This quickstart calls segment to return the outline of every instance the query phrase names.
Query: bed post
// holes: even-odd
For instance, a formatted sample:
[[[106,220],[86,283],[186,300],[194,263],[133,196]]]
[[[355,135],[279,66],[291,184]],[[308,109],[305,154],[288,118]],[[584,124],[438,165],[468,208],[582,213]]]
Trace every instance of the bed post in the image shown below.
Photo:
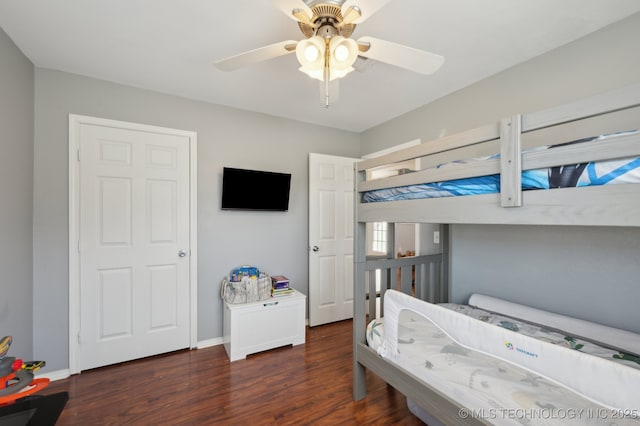
[[[450,263],[451,235],[450,236],[451,229],[451,225],[447,224],[442,224],[440,230],[442,246],[441,252],[442,258],[440,265],[441,268],[440,295],[445,299],[441,302],[452,302],[452,291],[450,283],[450,275],[451,267]]]
[[[379,314],[381,318],[384,314],[384,293],[393,283],[400,284],[396,282],[395,273],[392,269],[387,269],[381,277],[379,297]],[[395,259],[396,257],[397,249],[395,244],[396,228],[395,229],[396,224],[391,222],[387,222],[387,236],[386,259]],[[376,311],[369,309],[369,320],[371,320],[378,317]],[[375,308],[375,300],[373,305]]]
[[[358,206],[360,202],[358,188],[359,184],[364,177],[364,172],[358,172],[356,167],[355,176],[354,201],[354,215],[355,219],[354,234],[354,288],[353,295],[354,299],[353,334],[353,399],[357,401],[363,399],[366,395],[366,376],[365,367],[358,362],[358,343],[364,343],[366,340],[366,305],[365,272],[366,250],[366,223],[358,221]]]

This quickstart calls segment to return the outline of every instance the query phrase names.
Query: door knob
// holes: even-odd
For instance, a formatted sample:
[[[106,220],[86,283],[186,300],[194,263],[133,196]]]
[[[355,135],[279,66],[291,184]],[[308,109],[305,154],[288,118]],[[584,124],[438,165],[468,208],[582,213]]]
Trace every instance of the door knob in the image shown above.
[[[187,255],[187,251],[185,250],[181,250],[178,252],[178,256],[181,257],[185,257]]]
[[[314,245],[312,249],[314,252],[318,252],[319,251],[319,247],[316,245]]]

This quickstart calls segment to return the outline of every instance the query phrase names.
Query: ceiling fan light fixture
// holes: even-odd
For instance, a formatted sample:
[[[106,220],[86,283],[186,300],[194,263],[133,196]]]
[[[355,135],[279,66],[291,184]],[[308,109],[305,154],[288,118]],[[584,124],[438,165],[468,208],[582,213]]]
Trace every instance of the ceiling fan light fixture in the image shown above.
[[[331,38],[329,45],[330,53],[330,65],[332,69],[343,70],[351,68],[358,55],[359,49],[356,41],[352,39],[339,36],[335,36]]]
[[[305,61],[311,63],[315,62],[320,55],[320,52],[315,45],[311,44],[310,44],[305,47],[304,52]]]
[[[349,52],[348,48],[343,45],[339,45],[334,51],[334,56],[337,62],[343,62],[348,58]]]
[[[296,47],[296,56],[301,66],[299,70],[309,75],[310,77],[322,80],[322,71],[324,66],[325,46],[325,42],[323,38],[318,36],[299,41]]]
[[[392,0],[322,0],[273,0],[280,9],[297,22],[298,26],[305,38],[300,41],[290,40],[270,45],[217,61],[215,66],[224,71],[230,71],[262,61],[286,55],[295,50],[297,59],[300,64],[299,70],[312,78],[321,81],[321,98],[325,107],[329,105],[329,99],[335,100],[334,88],[337,89],[338,81],[354,70],[353,66],[358,57],[386,63],[394,66],[425,75],[432,74],[442,66],[444,58],[439,55],[368,36],[361,37],[356,41],[350,38],[356,27]],[[362,10],[357,4],[365,3]]]

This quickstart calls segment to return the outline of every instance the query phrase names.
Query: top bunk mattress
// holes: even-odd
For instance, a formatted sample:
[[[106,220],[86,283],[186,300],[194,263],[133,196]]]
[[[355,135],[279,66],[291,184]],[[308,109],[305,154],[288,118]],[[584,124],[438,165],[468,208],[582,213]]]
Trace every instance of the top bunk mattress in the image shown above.
[[[640,157],[629,157],[621,159],[576,164],[540,169],[526,170],[522,172],[522,190],[532,190],[634,183],[640,183]],[[403,186],[366,191],[362,195],[362,203],[446,197],[500,193],[500,174],[491,175]],[[592,137],[556,145],[551,145],[540,147],[535,150],[550,149],[560,146],[608,139],[615,136],[638,133],[638,131],[631,131],[614,134]],[[454,167],[463,167],[470,163],[491,159],[499,158],[499,154],[492,156],[452,162],[439,165],[435,168]]]
[[[522,321],[465,305],[447,304],[437,306],[437,311],[448,311],[455,327],[481,341],[491,341],[493,336],[480,334],[469,328],[463,318],[489,325],[492,333],[506,332],[497,339],[499,353],[506,353],[505,358],[481,349],[475,349],[454,339],[447,328],[443,328],[425,312],[421,312],[420,304],[426,303],[391,290],[385,294],[386,325],[380,320],[374,320],[368,325],[367,338],[369,345],[391,361],[412,373],[471,411],[467,411],[492,422],[504,424],[612,424],[610,423],[640,425],[640,403],[635,395],[621,403],[627,407],[614,406],[592,396],[601,393],[619,391],[618,384],[633,387],[640,378],[640,357],[604,347],[588,341]],[[565,376],[577,375],[577,381],[592,388],[586,395],[553,375],[538,374],[534,366],[535,362],[545,362],[553,368],[569,369],[575,365],[575,370],[565,371]],[[513,334],[521,334],[544,343],[541,349],[519,340]],[[555,358],[545,345],[561,348],[561,358]],[[602,367],[603,362],[610,365],[611,370],[604,369],[591,375],[591,366]],[[509,359],[511,355],[533,362],[520,364]],[[387,293],[397,301],[387,304]],[[397,332],[383,330],[395,325]],[[388,341],[390,337],[396,340],[395,346]],[[404,298],[417,301],[406,304]],[[574,363],[572,356],[583,359]],[[396,315],[397,321],[388,321]],[[394,303],[401,301],[400,307]]]

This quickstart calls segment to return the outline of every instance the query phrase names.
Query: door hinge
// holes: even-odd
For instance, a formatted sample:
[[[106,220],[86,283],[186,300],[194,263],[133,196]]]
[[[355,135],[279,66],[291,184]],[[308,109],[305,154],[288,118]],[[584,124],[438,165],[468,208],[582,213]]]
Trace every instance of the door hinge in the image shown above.
[[[77,343],[79,344],[81,343],[80,330],[77,334]]]
[[[78,147],[77,152],[77,160],[79,163],[80,159],[80,150]]]

